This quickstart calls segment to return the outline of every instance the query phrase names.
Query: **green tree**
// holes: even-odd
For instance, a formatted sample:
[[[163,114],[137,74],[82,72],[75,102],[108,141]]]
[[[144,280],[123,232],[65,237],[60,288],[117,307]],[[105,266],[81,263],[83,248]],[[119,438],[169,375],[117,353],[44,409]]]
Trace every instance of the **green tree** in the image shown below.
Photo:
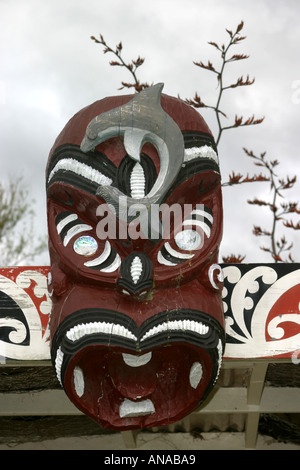
[[[0,182],[0,266],[4,267],[17,265],[28,264],[33,261],[35,257],[41,254],[46,250],[47,242],[41,237],[34,236],[34,223],[35,213],[33,209],[34,200],[29,200],[29,192],[24,182],[22,176],[5,182]]]

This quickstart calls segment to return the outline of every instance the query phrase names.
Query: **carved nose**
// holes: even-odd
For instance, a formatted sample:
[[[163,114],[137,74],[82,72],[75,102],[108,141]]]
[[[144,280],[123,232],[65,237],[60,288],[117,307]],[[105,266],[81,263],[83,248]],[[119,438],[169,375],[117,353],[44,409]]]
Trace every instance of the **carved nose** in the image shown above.
[[[133,252],[123,260],[120,269],[120,277],[117,282],[117,286],[120,292],[126,295],[142,296],[148,293],[153,286],[152,271],[152,263],[148,256],[143,253]]]

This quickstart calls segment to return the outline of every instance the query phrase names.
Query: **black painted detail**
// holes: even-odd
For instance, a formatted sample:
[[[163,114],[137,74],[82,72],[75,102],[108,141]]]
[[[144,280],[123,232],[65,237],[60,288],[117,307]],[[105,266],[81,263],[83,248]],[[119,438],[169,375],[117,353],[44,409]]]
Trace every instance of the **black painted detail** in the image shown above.
[[[73,213],[69,211],[62,211],[58,213],[55,219],[55,222],[56,226],[67,217]]]
[[[148,256],[143,253],[137,252],[133,252],[125,258],[122,262],[120,269],[120,277],[117,282],[118,288],[124,288],[126,292],[133,294],[139,294],[149,290],[153,286],[152,273],[152,263]],[[132,265],[134,262],[135,258],[138,258],[138,262],[141,267],[139,278],[135,282],[132,275]]]
[[[169,253],[165,247],[165,245],[163,245],[161,249],[161,253],[163,257],[164,258],[172,263],[179,264],[184,262],[188,260],[185,258],[178,258]]]
[[[59,234],[61,238],[62,242],[64,242],[64,240],[70,229],[71,229],[77,225],[84,224],[85,224],[85,222],[78,218],[66,224],[61,230]],[[70,215],[72,215],[72,212],[67,211],[63,211],[58,214],[55,219],[56,226],[58,226],[59,222],[63,221],[64,219]]]
[[[90,269],[97,270],[101,270],[111,265],[115,260],[117,255],[117,251],[115,249],[111,249],[109,256],[101,263],[97,265],[91,266],[89,266]]]
[[[50,179],[51,172],[60,161],[66,159],[71,159],[75,162],[81,163],[86,165],[93,170],[98,171],[106,177],[111,179],[113,185],[115,180],[117,170],[115,166],[106,155],[96,150],[85,153],[81,151],[79,146],[69,144],[63,145],[57,148],[52,155],[50,163],[47,169],[46,180],[47,191],[51,185],[56,182],[64,183],[82,190],[91,194],[95,194],[100,184],[80,174],[78,174],[71,170],[67,170],[59,169]]]
[[[209,134],[197,131],[184,131],[182,132],[184,139],[184,144],[185,148],[189,148],[205,146],[205,145],[210,146],[211,146],[216,153],[217,153],[217,147],[212,136]]]
[[[14,344],[13,339],[12,341],[9,334],[16,330],[16,326],[14,324],[13,320],[17,320],[18,322],[22,323],[26,331],[26,336],[22,342],[23,343],[18,343],[18,346],[28,346],[30,343],[30,332],[27,320],[22,309],[14,299],[4,292],[0,290],[0,322],[2,319],[4,320],[0,328],[0,337],[1,341],[5,343]],[[9,320],[12,320],[11,326]]]
[[[58,347],[64,355],[61,371],[62,383],[66,368],[72,356],[82,349],[91,345],[108,346],[114,346],[138,353],[154,348],[161,347],[171,343],[184,343],[207,350],[213,359],[214,368],[218,366],[218,344],[221,339],[223,351],[225,343],[224,331],[218,321],[204,312],[188,309],[173,310],[161,312],[147,319],[140,327],[129,317],[123,313],[111,310],[91,308],[79,310],[68,316],[58,327],[51,344],[51,356],[54,367]],[[111,328],[109,333],[99,332],[85,335],[75,341],[68,338],[67,333],[73,326],[97,322],[109,324]],[[162,326],[170,322],[188,320],[201,323],[209,327],[207,333],[201,334],[189,329],[170,327],[166,328]],[[127,335],[118,333],[118,326],[123,327],[136,338],[131,338]]]

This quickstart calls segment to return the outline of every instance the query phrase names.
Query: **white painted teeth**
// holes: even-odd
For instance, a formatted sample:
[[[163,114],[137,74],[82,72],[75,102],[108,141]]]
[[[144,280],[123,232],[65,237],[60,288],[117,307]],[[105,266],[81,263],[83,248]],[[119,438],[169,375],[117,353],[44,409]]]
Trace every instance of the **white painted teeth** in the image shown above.
[[[183,331],[188,330],[194,332],[198,334],[203,335],[207,334],[209,330],[209,327],[200,322],[198,322],[191,320],[176,320],[174,321],[170,321],[166,322],[154,327],[147,332],[141,339],[141,342],[148,338],[164,331],[181,330]]]
[[[90,322],[83,324],[78,324],[68,330],[66,334],[67,339],[73,342],[79,340],[85,336],[97,333],[101,333],[109,335],[114,335],[138,342],[138,338],[128,329],[122,325],[108,322]],[[191,320],[174,320],[172,321],[167,321],[156,326],[147,331],[141,339],[140,343],[162,332],[185,331],[189,331],[202,335],[209,333],[210,327],[202,323]],[[152,357],[152,353],[148,352],[139,356],[138,355],[122,353],[124,363],[131,367],[139,367],[148,363]],[[57,377],[61,384],[61,370],[64,358],[64,354],[59,346],[56,353],[55,368]],[[79,370],[74,377],[74,383],[81,384],[83,381],[83,375],[81,378]],[[200,372],[199,366],[194,366],[195,370],[192,374],[192,377],[199,376]],[[196,378],[190,378],[191,386],[196,383]],[[79,385],[77,390],[81,390]]]
[[[84,336],[96,333],[101,333],[121,336],[136,341],[139,339],[133,333],[122,325],[106,322],[92,322],[84,324],[80,324],[73,327],[65,334],[70,341],[74,342],[80,339]],[[191,320],[175,320],[173,321],[167,321],[152,328],[141,338],[141,342],[148,338],[165,331],[169,331],[171,332],[175,330],[190,331],[194,332],[200,335],[204,335],[208,333],[210,327],[202,323]]]
[[[139,356],[123,353],[122,356],[124,361],[128,366],[133,367],[138,367],[142,366],[146,364],[151,360],[152,356],[152,352],[150,352]]]
[[[142,416],[150,414],[155,413],[155,409],[153,403],[150,399],[148,399],[141,401],[135,402],[128,399],[124,399],[124,400],[121,404],[119,411],[119,414],[120,418],[129,417]]]
[[[121,325],[112,323],[104,322],[91,322],[89,323],[77,325],[71,328],[66,334],[67,338],[73,342],[79,340],[84,336],[96,333],[112,334],[125,337],[125,338],[132,339],[136,341],[137,337],[131,333],[128,329]]]

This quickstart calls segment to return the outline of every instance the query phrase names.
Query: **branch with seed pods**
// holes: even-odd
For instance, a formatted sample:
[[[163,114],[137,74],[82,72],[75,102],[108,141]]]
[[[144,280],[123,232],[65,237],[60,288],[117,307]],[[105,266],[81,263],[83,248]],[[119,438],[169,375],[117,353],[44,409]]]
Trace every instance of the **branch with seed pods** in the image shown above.
[[[277,239],[278,222],[282,222],[283,226],[289,229],[300,230],[300,222],[295,222],[291,219],[287,219],[288,215],[300,214],[300,209],[297,202],[285,202],[281,191],[293,188],[297,177],[282,179],[274,172],[274,168],[280,164],[277,160],[269,161],[265,160],[265,152],[258,156],[244,148],[246,155],[252,159],[255,165],[263,168],[268,172],[267,176],[261,173],[251,176],[232,171],[227,181],[222,183],[222,187],[258,182],[269,182],[272,193],[272,203],[256,198],[246,201],[250,204],[269,209],[272,219],[271,227],[268,231],[254,224],[253,234],[258,237],[264,237],[269,238],[270,246],[259,247],[264,251],[269,253],[275,262],[294,262],[290,251],[293,245],[287,241],[284,235]],[[246,119],[236,114],[232,123],[228,125],[224,120],[228,119],[227,115],[221,107],[221,103],[225,92],[254,84],[255,78],[250,79],[249,75],[238,77],[234,83],[225,84],[224,73],[229,63],[249,59],[248,55],[235,53],[230,55],[232,48],[245,40],[246,36],[240,35],[245,23],[241,21],[234,32],[226,28],[229,38],[227,44],[220,45],[213,41],[207,42],[220,53],[221,62],[218,69],[209,59],[207,63],[200,61],[194,61],[195,65],[216,75],[218,88],[215,104],[206,104],[196,91],[193,99],[186,99],[185,102],[197,109],[202,108],[212,110],[215,114],[218,127],[218,134],[216,138],[216,145],[218,146],[224,131],[260,124],[264,121],[264,117],[256,119],[254,115]],[[125,61],[122,55],[123,49],[122,41],[114,48],[110,47],[104,39],[100,33],[98,40],[95,36],[90,36],[94,42],[104,47],[103,52],[113,54],[117,60],[110,61],[110,65],[124,68],[131,74],[132,82],[121,81],[121,86],[118,90],[134,88],[137,93],[150,86],[147,82],[141,82],[137,75],[137,71],[143,64],[146,59],[139,57],[129,62]],[[246,256],[232,254],[223,258],[223,263],[242,263]],[[289,252],[287,260],[282,258],[284,252]],[[278,198],[283,198],[279,206]]]

